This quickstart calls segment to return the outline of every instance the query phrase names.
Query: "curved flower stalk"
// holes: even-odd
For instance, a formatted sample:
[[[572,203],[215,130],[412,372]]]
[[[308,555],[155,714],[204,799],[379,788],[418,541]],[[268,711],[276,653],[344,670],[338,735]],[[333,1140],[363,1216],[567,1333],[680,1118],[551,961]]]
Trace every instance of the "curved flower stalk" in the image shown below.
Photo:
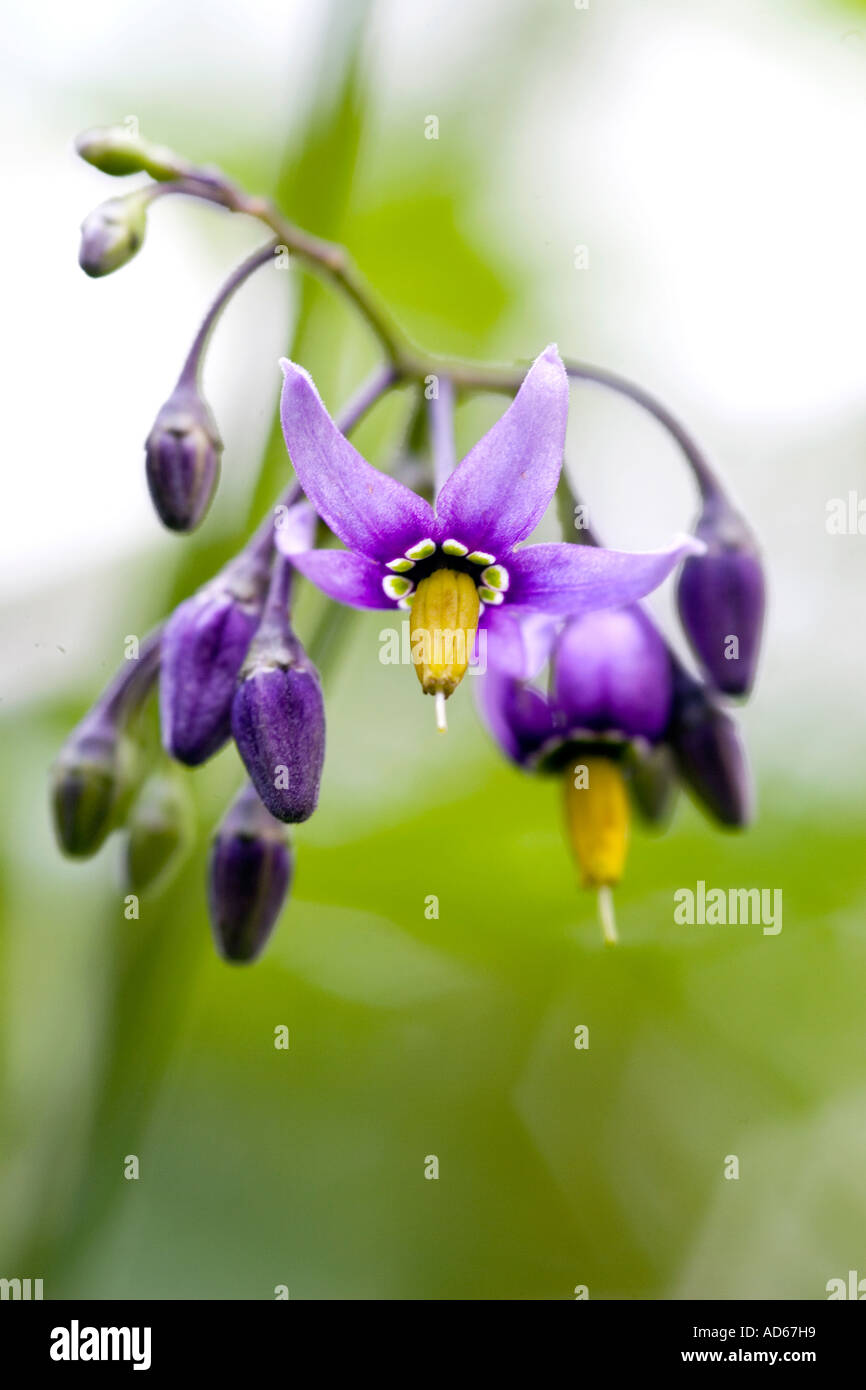
[[[674,758],[678,776],[724,824],[742,824],[747,804],[745,766],[735,726],[709,689],[683,672],[636,603],[688,556],[679,595],[683,622],[705,668],[720,689],[746,692],[754,672],[763,596],[759,561],[745,530],[734,540],[721,486],[691,436],[669,410],[643,388],[599,367],[563,361],[551,346],[527,368],[449,361],[421,352],[407,339],[353,265],[346,250],[299,228],[267,199],[250,195],[221,174],[124,130],[89,130],[77,144],[82,157],[111,176],[142,174],[154,181],[101,205],[83,224],[80,264],[92,276],[108,275],[131,259],[143,242],[148,208],[159,196],[180,194],[259,221],[273,238],[234,271],[217,295],[186,357],[177,385],[158,416],[146,445],[148,484],[159,516],[170,529],[187,533],[203,520],[216,487],[222,445],[200,386],[201,363],[214,325],[231,295],[278,247],[337,291],[371,330],[383,362],[335,424],[304,367],[284,360],[280,420],[297,477],[277,511],[217,575],[178,607],[148,645],[138,673],[123,671],[67,742],[55,769],[54,808],[60,846],[71,855],[93,854],[113,828],[127,823],[127,879],[144,887],[165,880],[187,834],[181,798],[159,769],[127,770],[128,728],[160,673],[159,702],[164,747],[177,763],[198,767],[233,739],[248,778],[215,836],[208,872],[208,902],[217,950],[230,962],[256,959],[273,929],[292,877],[293,855],[284,826],[305,820],[316,810],[325,749],[325,710],[317,668],[334,649],[315,635],[308,655],[291,624],[290,604],[297,571],[340,605],[409,613],[413,663],[423,691],[434,696],[439,727],[445,728],[445,705],[484,643],[487,671],[482,692],[487,719],[506,754],[523,767],[565,776],[567,822],[584,881],[599,892],[606,935],[615,935],[609,895],[624,866],[628,826],[625,774],[641,765],[647,774],[641,796],[650,814],[659,814]],[[564,543],[526,544],[560,484],[570,379],[616,391],[653,416],[676,441],[705,499],[699,538],[678,538],[666,548],[634,554]],[[409,446],[412,484],[371,467],[345,438],[371,406],[393,388],[409,386],[417,397]],[[453,444],[455,401],[473,391],[495,391],[514,398],[499,420],[458,464]],[[744,648],[737,674],[718,666],[718,631],[739,622]],[[529,684],[553,650],[553,680],[549,696]],[[313,549],[321,521],[346,548]],[[421,398],[432,376],[441,388],[426,410]],[[320,632],[335,631],[341,606],[327,615]],[[577,786],[578,757],[589,780]]]
[[[567,377],[555,346],[538,356],[509,409],[440,485],[434,507],[403,484],[369,465],[335,427],[307,371],[285,360],[281,420],[289,454],[306,495],[347,550],[313,550],[294,559],[298,569],[333,599],[358,607],[411,610],[413,656],[424,693],[436,696],[438,727],[444,727],[444,705],[465,674],[477,633],[487,633],[487,663],[516,677],[529,677],[544,657],[536,636],[555,617],[633,601],[658,586],[681,557],[702,548],[690,538],[681,538],[666,550],[635,554],[552,543],[517,548],[539,524],[557,488],[562,464],[568,408]]]
[[[235,270],[220,290],[200,326],[171,395],[161,408],[146,441],[146,475],[151,498],[162,522],[170,531],[189,532],[200,524],[212,500],[217,487],[223,445],[212,412],[202,394],[200,382],[202,362],[215,325],[232,296],[255,271],[273,261],[275,244],[270,243],[256,251]]]

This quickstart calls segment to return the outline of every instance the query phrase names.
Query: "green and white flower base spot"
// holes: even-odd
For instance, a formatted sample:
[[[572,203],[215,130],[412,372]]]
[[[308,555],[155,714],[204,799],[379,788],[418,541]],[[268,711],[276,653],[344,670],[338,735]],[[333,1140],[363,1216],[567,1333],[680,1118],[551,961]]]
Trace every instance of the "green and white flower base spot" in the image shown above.
[[[435,542],[429,537],[423,539],[414,545],[405,552],[406,558],[413,562],[425,559],[434,554],[437,548]]]
[[[482,571],[481,580],[486,587],[504,592],[509,588],[510,577],[506,568],[500,564],[490,564]]]
[[[394,574],[384,577],[382,584],[383,590],[386,596],[396,601],[403,599],[412,592],[414,587],[411,581],[403,576]]]

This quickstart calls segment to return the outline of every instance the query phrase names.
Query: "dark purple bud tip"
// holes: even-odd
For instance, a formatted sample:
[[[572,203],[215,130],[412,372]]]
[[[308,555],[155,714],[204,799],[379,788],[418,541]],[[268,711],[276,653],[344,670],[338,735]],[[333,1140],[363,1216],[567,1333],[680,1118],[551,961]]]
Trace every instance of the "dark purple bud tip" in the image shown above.
[[[146,442],[146,476],[151,497],[160,519],[169,530],[188,533],[201,522],[214,496],[219,474],[222,443],[211,411],[196,389],[184,386],[178,387],[160,411]]]
[[[147,779],[137,797],[126,822],[127,834],[124,858],[124,880],[130,892],[139,893],[150,890],[154,891],[165,884],[178,865],[192,837],[192,820],[190,804],[186,789],[176,774],[157,772]]]
[[[122,784],[120,738],[117,729],[106,720],[87,720],[75,730],[60,753],[52,770],[52,804],[55,829],[59,845],[67,855],[84,858],[96,854],[114,825],[114,812]]]
[[[271,663],[261,654],[250,664],[236,692],[232,707],[232,732],[251,780],[267,809],[281,822],[295,823],[307,820],[316,808],[325,750],[325,720],[324,705],[318,673],[297,643],[298,656],[281,664]]]
[[[163,745],[172,757],[189,766],[198,766],[219,750],[230,737],[232,701],[241,668],[260,619],[267,586],[267,569],[261,562],[244,556],[210,584],[179,606],[168,621],[163,638],[160,689],[160,711]]]
[[[740,829],[748,824],[753,815],[753,794],[747,759],[736,722],[718,703],[707,689],[683,671],[678,671],[675,682],[674,708],[668,737],[681,779],[703,806],[723,825]]]
[[[216,947],[225,960],[237,963],[254,961],[262,951],[271,933],[290,887],[293,868],[293,855],[285,828],[267,812],[252,787],[247,785],[236,799],[219,828],[213,842],[208,871],[208,905]]]
[[[109,200],[98,207],[86,217],[82,224],[79,257],[79,265],[90,277],[100,277],[111,273],[125,264],[136,254],[143,242],[145,234],[147,199],[138,193]]]
[[[678,586],[678,605],[683,626],[700,663],[716,688],[730,695],[746,695],[753,685],[759,653],[765,606],[765,582],[757,544],[747,524],[720,493],[712,493],[706,502],[695,533],[706,544],[706,553],[685,559]]]

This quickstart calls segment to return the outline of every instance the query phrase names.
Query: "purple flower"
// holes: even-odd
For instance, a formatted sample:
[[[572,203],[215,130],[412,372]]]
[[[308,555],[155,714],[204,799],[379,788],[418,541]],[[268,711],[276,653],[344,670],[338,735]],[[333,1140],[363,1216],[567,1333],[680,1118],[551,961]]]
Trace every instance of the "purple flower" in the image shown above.
[[[235,693],[231,711],[231,729],[242,760],[262,802],[276,819],[290,824],[307,820],[316,808],[325,752],[325,710],[318,672],[289,625],[287,613],[292,564],[287,558],[276,558],[267,605]]]
[[[481,709],[490,730],[508,756],[522,766],[562,776],[566,827],[584,886],[598,890],[599,910],[606,942],[617,940],[611,891],[624,872],[628,841],[629,813],[626,774],[631,768],[626,756],[637,748],[647,750],[659,742],[670,719],[673,695],[672,663],[665,642],[639,606],[597,611],[567,620],[552,648],[549,696],[494,669],[481,680]]]
[[[572,729],[580,728],[609,736],[619,735],[625,740],[642,739],[652,743],[661,736],[668,720],[672,695],[672,673],[666,645],[655,627],[637,605],[624,608],[597,611],[567,622],[558,640],[553,657],[552,701],[562,720]]]
[[[285,828],[266,811],[253,788],[247,783],[231,806],[214,839],[208,868],[208,895],[209,913],[217,949],[224,959],[236,963],[252,961],[260,954],[270,935],[292,881],[293,857]]]
[[[523,766],[533,766],[542,761],[560,762],[559,751],[574,744],[592,744],[602,739],[612,747],[638,740],[651,745],[662,737],[670,715],[673,691],[672,667],[666,644],[648,617],[637,606],[597,611],[567,620],[552,644],[550,696],[493,669],[480,681],[481,710],[492,733],[508,756]]]
[[[716,688],[729,695],[746,695],[754,682],[765,609],[765,586],[763,570],[754,536],[743,518],[717,489],[708,494],[695,534],[706,544],[706,553],[687,558],[678,585],[678,603],[683,626],[700,663]]]
[[[568,407],[568,381],[556,348],[550,346],[534,363],[509,409],[443,482],[433,507],[409,488],[368,464],[336,428],[306,370],[283,360],[282,427],[291,458],[305,494],[348,550],[313,550],[296,558],[296,566],[330,597],[359,608],[413,609],[412,627],[433,640],[452,631],[473,640],[476,630],[488,633],[487,664],[521,679],[534,673],[543,660],[544,619],[630,603],[656,587],[695,542],[683,539],[667,550],[636,554],[565,544],[542,544],[515,549],[536,528],[553,496],[561,471]],[[442,702],[461,680],[468,659],[438,662],[428,652],[418,661],[423,688]],[[415,606],[424,619],[415,621]]]

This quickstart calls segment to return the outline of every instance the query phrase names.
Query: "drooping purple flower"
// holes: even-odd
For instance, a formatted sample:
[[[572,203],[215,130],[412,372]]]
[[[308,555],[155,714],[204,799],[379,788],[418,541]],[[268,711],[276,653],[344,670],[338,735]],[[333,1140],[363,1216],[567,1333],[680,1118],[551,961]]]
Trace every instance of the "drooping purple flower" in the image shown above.
[[[700,663],[717,689],[730,695],[745,695],[750,691],[755,677],[765,610],[765,581],[757,544],[748,524],[717,488],[708,492],[695,534],[706,545],[705,553],[687,558],[678,583],[678,605],[683,626]]]
[[[650,620],[637,605],[622,608],[598,610],[566,621],[558,636],[546,635],[552,659],[549,696],[503,672],[491,670],[480,681],[480,704],[486,722],[507,755],[521,765],[532,766],[572,744],[590,744],[602,738],[612,745],[641,741],[651,745],[662,737],[670,715],[673,690],[671,662],[666,644]]]
[[[238,750],[260,799],[275,818],[293,824],[308,819],[317,806],[325,749],[325,712],[318,672],[289,625],[288,606],[292,561],[281,555],[276,558],[266,608],[251,648],[232,703],[231,728]]]
[[[599,610],[568,621],[557,641],[552,660],[553,667],[552,698],[556,711],[567,726],[610,736],[619,735],[625,740],[640,739],[653,742],[663,733],[669,715],[672,695],[671,664],[666,645],[655,627],[637,605],[624,608]]]
[[[282,424],[288,450],[304,492],[347,550],[313,550],[296,558],[297,567],[330,597],[359,608],[409,609],[414,603],[441,613],[441,628],[448,628],[447,612],[459,613],[461,627],[469,628],[473,603],[479,633],[487,632],[487,664],[520,679],[534,674],[544,660],[543,620],[632,602],[657,586],[682,556],[693,551],[695,543],[685,537],[666,550],[635,554],[557,543],[518,547],[536,527],[554,494],[561,470],[568,408],[568,379],[555,347],[550,347],[536,359],[511,406],[441,485],[434,508],[406,486],[369,465],[334,425],[305,369],[283,360]],[[440,697],[448,695],[464,673],[450,667],[441,675],[434,669],[423,689]],[[429,603],[431,577],[442,570],[454,578],[450,588],[437,580],[436,605]]]
[[[293,871],[293,853],[285,827],[271,816],[262,804],[253,787],[247,783],[229,809],[213,841],[208,870],[208,895],[209,913],[217,949],[224,959],[234,963],[251,962],[261,953],[272,931],[289,889]]]
[[[172,757],[189,766],[198,766],[219,750],[231,735],[231,704],[241,667],[259,623],[267,591],[269,562],[261,551],[244,552],[198,592],[179,606],[168,620],[165,630],[160,688],[160,709],[163,744]]]
[[[549,695],[498,671],[488,671],[480,683],[480,704],[485,721],[506,755],[523,767],[562,776],[566,827],[584,886],[598,890],[599,913],[606,941],[615,942],[616,932],[611,891],[624,872],[629,830],[627,775],[635,749],[649,750],[659,743],[670,718],[673,693],[672,661],[662,637],[639,607],[634,606],[597,611],[567,620],[552,645]]]

